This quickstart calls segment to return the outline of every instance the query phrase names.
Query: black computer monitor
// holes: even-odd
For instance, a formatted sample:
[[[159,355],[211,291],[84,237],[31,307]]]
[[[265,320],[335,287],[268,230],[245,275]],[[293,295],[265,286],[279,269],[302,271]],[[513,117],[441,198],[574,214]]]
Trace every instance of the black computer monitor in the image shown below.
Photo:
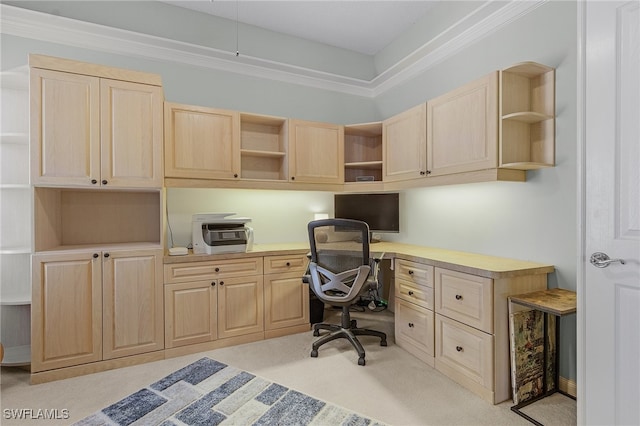
[[[399,193],[342,193],[334,195],[334,217],[359,220],[366,222],[369,226],[370,232],[389,233],[399,233]]]

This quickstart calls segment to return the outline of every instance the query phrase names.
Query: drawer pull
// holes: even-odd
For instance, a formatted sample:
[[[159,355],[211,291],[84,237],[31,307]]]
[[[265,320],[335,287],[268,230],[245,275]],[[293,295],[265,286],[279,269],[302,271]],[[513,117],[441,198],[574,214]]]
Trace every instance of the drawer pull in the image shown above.
[[[463,298],[463,296],[459,294],[458,294],[455,296],[456,300],[462,300]]]
[[[214,271],[217,272],[221,271],[220,270],[219,266],[218,268],[217,266]]]
[[[216,284],[215,280],[214,282],[213,280],[211,283],[211,286],[215,286]]]
[[[408,326],[411,328],[415,327],[414,326],[414,324],[412,323],[408,323]]]
[[[413,296],[414,294],[414,292],[413,291],[409,291],[408,294],[409,296]]]
[[[222,286],[224,285],[224,281],[220,281],[219,285],[220,283],[220,286]]]
[[[463,351],[463,347],[459,346],[456,346],[456,351],[461,352]]]
[[[412,270],[408,270],[408,274],[411,275],[415,274],[414,273],[414,271]]]
[[[98,258],[99,256],[99,254],[98,253],[94,253],[93,256],[93,258]]]
[[[286,262],[286,266],[289,267],[290,266],[290,262]]]

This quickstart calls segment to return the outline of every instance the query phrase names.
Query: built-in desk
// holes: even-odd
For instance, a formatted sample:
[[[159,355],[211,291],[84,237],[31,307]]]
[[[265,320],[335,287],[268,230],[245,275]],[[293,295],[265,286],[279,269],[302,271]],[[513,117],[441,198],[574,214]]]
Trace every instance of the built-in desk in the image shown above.
[[[511,398],[507,296],[547,289],[547,274],[554,272],[554,265],[391,242],[380,242],[370,245],[371,257],[392,260],[394,288],[390,296],[390,308],[395,312],[396,344],[490,402],[499,403]],[[298,257],[307,255],[310,246],[306,243],[256,244],[251,252],[214,255],[165,256],[165,282],[172,279],[166,275],[177,264],[221,262],[250,258]],[[301,331],[301,322],[292,328],[280,328],[277,335]],[[289,286],[296,286],[302,271],[294,270]],[[178,355],[189,348],[183,348]]]

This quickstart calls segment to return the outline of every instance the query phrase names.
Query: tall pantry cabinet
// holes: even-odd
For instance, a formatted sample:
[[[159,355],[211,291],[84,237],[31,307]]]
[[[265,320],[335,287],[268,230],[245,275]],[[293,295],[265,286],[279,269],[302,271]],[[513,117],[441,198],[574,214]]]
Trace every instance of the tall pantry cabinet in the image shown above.
[[[163,210],[164,202],[162,165],[163,95],[160,77],[156,75],[30,54],[30,106],[31,181],[33,186],[34,250],[32,261],[31,368],[34,373],[156,351],[164,349],[162,256],[163,252]]]

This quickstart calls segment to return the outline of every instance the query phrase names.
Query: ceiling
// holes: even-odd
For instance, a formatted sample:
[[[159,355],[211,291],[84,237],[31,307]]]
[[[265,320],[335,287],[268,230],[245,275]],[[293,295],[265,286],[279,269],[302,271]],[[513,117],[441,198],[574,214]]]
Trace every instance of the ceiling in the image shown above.
[[[370,55],[376,54],[419,19],[440,0],[395,0],[391,1],[373,0],[344,0],[340,1],[326,0],[321,1],[295,0],[281,1],[259,0],[176,0],[162,2],[205,13],[297,37]]]

